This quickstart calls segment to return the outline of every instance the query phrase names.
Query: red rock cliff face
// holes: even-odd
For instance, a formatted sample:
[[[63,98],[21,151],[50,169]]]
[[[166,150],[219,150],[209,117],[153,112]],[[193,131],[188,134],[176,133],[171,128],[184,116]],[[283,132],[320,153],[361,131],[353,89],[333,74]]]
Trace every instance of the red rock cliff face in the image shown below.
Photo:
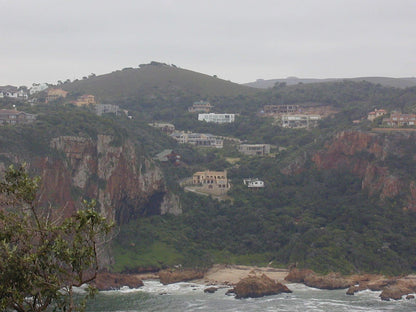
[[[409,152],[405,147],[407,142],[413,142],[416,137],[412,134],[407,133],[387,134],[382,134],[353,131],[346,131],[338,134],[319,151],[312,156],[312,160],[319,169],[327,169],[344,168],[359,176],[362,180],[362,188],[368,191],[370,195],[377,195],[382,199],[394,197],[400,194],[405,194],[408,204],[407,208],[416,209],[416,182],[409,180],[409,177],[394,172],[385,164],[384,160],[391,155],[395,155],[402,156]]]
[[[60,207],[65,206],[68,214],[79,206],[82,198],[95,198],[101,211],[110,220],[114,220],[121,224],[141,215],[148,214],[173,213],[177,214],[181,212],[176,198],[167,192],[161,171],[152,161],[138,156],[135,151],[133,143],[127,142],[119,146],[112,145],[112,136],[99,135],[96,142],[88,138],[68,136],[55,138],[51,142],[51,147],[58,153],[62,153],[64,157],[46,157],[34,163],[34,167],[38,168],[42,177],[41,200],[45,202],[50,202]]]

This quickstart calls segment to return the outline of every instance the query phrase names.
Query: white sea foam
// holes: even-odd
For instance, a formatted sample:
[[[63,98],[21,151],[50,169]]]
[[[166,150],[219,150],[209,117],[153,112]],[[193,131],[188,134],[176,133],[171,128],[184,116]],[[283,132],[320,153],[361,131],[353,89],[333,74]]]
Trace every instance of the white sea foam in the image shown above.
[[[178,294],[176,295],[182,294],[186,294],[191,293],[196,291],[201,293],[207,287],[199,284],[182,282],[172,284],[164,285],[157,280],[148,280],[144,281],[144,285],[136,290],[151,293],[155,293]]]
[[[290,294],[281,294],[259,298],[239,300],[225,294],[228,288],[219,288],[214,294],[206,294],[203,290],[208,286],[192,283],[179,283],[164,285],[157,280],[146,280],[141,288],[134,289],[124,288],[118,291],[104,292],[109,301],[115,300],[114,310],[109,310],[105,303],[106,311],[131,311],[170,311],[174,312],[183,311],[210,311],[239,312],[255,311],[282,312],[290,311],[309,312],[347,312],[406,311],[416,311],[416,300],[382,301],[379,297],[380,292],[375,292],[368,290],[359,292],[352,296],[346,295],[346,290],[322,290],[308,287],[302,284],[289,284],[288,287],[294,292]],[[102,309],[98,309],[93,312],[102,311]],[[134,302],[130,306],[127,302]]]

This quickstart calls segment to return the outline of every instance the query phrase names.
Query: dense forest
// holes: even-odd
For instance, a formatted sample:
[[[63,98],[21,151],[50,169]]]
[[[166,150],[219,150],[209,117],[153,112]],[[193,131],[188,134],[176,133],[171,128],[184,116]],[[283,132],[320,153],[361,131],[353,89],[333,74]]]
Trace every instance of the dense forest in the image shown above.
[[[124,272],[134,272],[176,265],[205,267],[215,263],[265,264],[281,267],[295,264],[322,272],[339,271],[344,273],[359,272],[380,272],[395,274],[416,271],[416,212],[408,208],[409,186],[415,180],[415,137],[411,132],[403,134],[375,133],[370,130],[378,124],[366,120],[367,113],[377,108],[413,114],[416,110],[416,88],[398,89],[365,82],[342,81],[314,84],[301,84],[290,86],[280,83],[269,89],[239,92],[234,85],[232,93],[218,92],[217,78],[203,77],[207,81],[214,79],[215,89],[188,93],[175,87],[177,81],[171,77],[167,87],[153,88],[151,93],[133,94],[113,98],[117,91],[97,93],[103,103],[115,103],[128,110],[131,117],[109,115],[97,116],[86,107],[82,108],[66,105],[60,100],[55,103],[31,105],[13,101],[19,110],[37,114],[37,121],[32,124],[0,127],[0,144],[3,152],[30,155],[48,155],[54,153],[49,146],[50,139],[59,135],[73,135],[93,138],[100,134],[112,135],[115,146],[128,139],[133,140],[140,155],[150,158],[164,149],[172,149],[181,156],[181,166],[175,166],[171,163],[157,163],[164,175],[168,189],[179,197],[183,213],[179,215],[143,215],[117,227],[117,234],[112,243],[114,262],[111,269]],[[147,125],[153,120],[173,123],[176,129],[232,137],[248,143],[265,143],[273,145],[271,156],[253,157],[241,155],[232,141],[225,141],[223,149],[198,148],[180,144],[159,130]],[[313,129],[290,129],[281,127],[271,118],[260,115],[264,105],[294,104],[301,105],[330,105],[337,112],[325,118]],[[318,166],[314,156],[329,149],[335,137],[344,131],[366,133],[380,142],[395,142],[381,147],[386,152],[381,156],[367,146],[353,153],[339,156],[346,161],[334,166]],[[179,182],[197,170],[227,170],[232,186],[226,197],[221,200],[184,191]],[[380,168],[399,179],[401,188],[394,196],[384,196],[380,190],[372,191],[363,186],[363,176],[357,168],[365,163],[369,167]],[[210,101],[216,112],[237,113],[236,123],[217,125],[197,121],[195,114],[189,113],[187,108],[200,99]],[[111,77],[105,76],[64,84],[63,88],[76,94],[93,93],[100,85],[100,81],[109,81]],[[247,188],[241,181],[249,177],[258,177],[265,181],[265,188],[256,190]],[[10,108],[11,101],[1,100],[0,108]],[[124,72],[139,79],[130,69],[112,74],[118,76]],[[1,161],[7,165],[11,159],[2,156]],[[163,67],[164,71],[179,70]]]

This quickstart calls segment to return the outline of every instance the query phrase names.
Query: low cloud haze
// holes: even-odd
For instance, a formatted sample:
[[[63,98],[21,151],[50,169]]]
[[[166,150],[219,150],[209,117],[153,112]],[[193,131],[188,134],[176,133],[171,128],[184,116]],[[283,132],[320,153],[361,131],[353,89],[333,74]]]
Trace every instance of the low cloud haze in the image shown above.
[[[143,0],[135,2],[128,0],[111,1],[85,0],[38,0],[0,0],[0,9],[3,15],[0,21],[1,47],[0,84],[29,85],[33,82],[47,82],[54,83],[58,80],[74,79],[94,73],[98,75],[126,67],[134,67],[153,60],[168,63],[236,82],[249,82],[259,78],[268,79],[291,76],[320,78],[335,77],[379,76],[402,77],[415,76],[416,68],[414,57],[416,53],[416,0],[319,0],[301,1],[259,0],[255,1],[239,0],[214,1],[184,0]]]

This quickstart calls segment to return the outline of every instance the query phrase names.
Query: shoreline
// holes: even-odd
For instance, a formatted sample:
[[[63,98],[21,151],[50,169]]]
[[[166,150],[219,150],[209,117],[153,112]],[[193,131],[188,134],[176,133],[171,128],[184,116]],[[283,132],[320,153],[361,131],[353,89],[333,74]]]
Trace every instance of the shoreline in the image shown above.
[[[256,275],[260,275],[265,274],[272,279],[280,282],[281,283],[287,283],[284,279],[288,274],[290,270],[270,267],[244,266],[246,265],[233,265],[215,264],[205,273],[203,278],[192,281],[199,284],[212,285],[234,285],[238,283],[241,279],[251,276]]]
[[[332,272],[325,275],[315,273],[311,270],[293,268],[292,270],[269,267],[264,267],[237,265],[216,264],[204,272],[193,270],[187,270],[169,271],[161,273],[143,274],[135,275],[142,280],[151,279],[158,279],[164,284],[168,284],[183,281],[194,283],[207,286],[227,286],[234,287],[247,278],[266,278],[272,280],[282,285],[292,283],[300,283],[313,288],[330,290],[339,289],[347,289],[346,295],[353,295],[356,293],[367,289],[372,290],[382,291],[380,296],[382,300],[388,300],[392,299],[399,300],[405,295],[410,299],[415,297],[416,289],[416,279],[415,275],[389,277],[379,274],[356,274],[345,276],[339,273]]]
[[[132,279],[132,284],[122,284],[123,282],[117,274],[113,277],[115,284],[136,288],[144,285],[142,280],[158,280],[165,285],[180,282],[187,282],[207,286],[212,292],[219,288],[226,287],[232,287],[237,288],[248,283],[255,283],[245,287],[249,289],[253,287],[263,287],[268,282],[270,287],[274,287],[276,283],[287,288],[284,284],[302,284],[306,286],[318,289],[332,290],[339,289],[347,289],[346,295],[353,295],[364,290],[381,291],[380,297],[383,301],[392,299],[397,300],[404,298],[409,299],[414,299],[416,295],[416,275],[396,276],[395,277],[378,274],[362,274],[344,275],[334,272],[323,275],[308,269],[299,269],[295,268],[289,269],[240,265],[215,264],[212,267],[205,271],[194,269],[169,269],[156,272],[133,274],[128,274]],[[257,286],[253,286],[256,282]]]
[[[289,270],[285,269],[269,267],[264,267],[240,265],[219,264],[215,264],[207,270],[202,278],[192,279],[188,281],[191,282],[208,286],[217,285],[227,285],[232,286],[238,283],[240,280],[249,276],[266,274],[269,277],[284,284],[288,282],[283,279],[289,274]],[[135,274],[133,275],[142,280],[148,280],[159,279],[159,272],[155,272],[151,273],[144,273]]]

